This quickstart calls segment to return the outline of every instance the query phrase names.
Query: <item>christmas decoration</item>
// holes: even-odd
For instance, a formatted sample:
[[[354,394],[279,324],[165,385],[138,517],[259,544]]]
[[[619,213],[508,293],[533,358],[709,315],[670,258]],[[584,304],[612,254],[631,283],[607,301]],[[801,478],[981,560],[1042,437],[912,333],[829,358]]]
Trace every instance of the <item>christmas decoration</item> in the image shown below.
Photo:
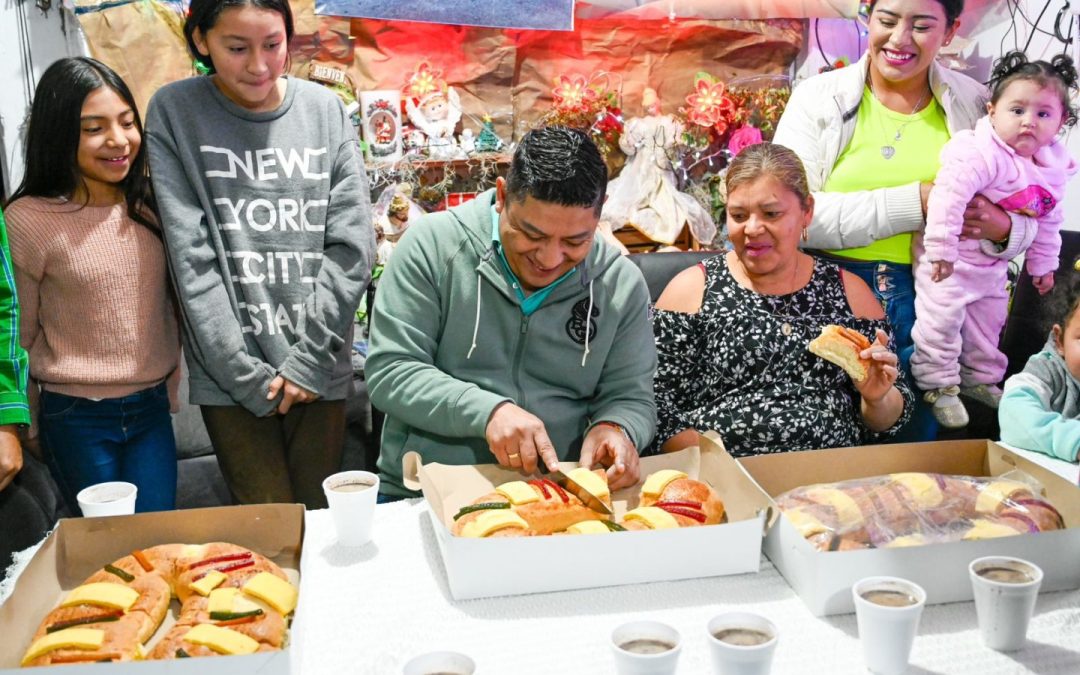
[[[646,116],[627,120],[619,144],[628,159],[621,173],[609,182],[600,222],[602,232],[617,230],[625,225],[632,226],[654,241],[664,244],[673,244],[687,224],[696,240],[708,243],[715,237],[716,227],[706,210],[692,197],[679,191],[674,170],[681,153],[680,142],[683,136],[683,123],[674,116],[663,114],[656,91],[646,87],[642,102]]]
[[[476,152],[497,152],[504,146],[503,141],[496,135],[492,118],[488,115],[484,115],[482,119],[482,127],[478,136],[475,142],[475,148]]]
[[[537,126],[556,124],[587,130],[606,160],[617,147],[623,128],[623,121],[619,93],[608,86],[609,73],[599,72],[594,74],[587,80],[581,75],[560,75],[555,81],[552,93],[554,107],[539,120]]]
[[[464,158],[465,154],[457,144],[454,133],[462,114],[460,99],[455,89],[442,80],[442,70],[434,69],[425,61],[419,64],[409,79],[404,89],[406,109],[410,120],[424,135],[423,147],[429,156],[436,159],[449,159]],[[418,144],[420,139],[410,136],[410,144]]]

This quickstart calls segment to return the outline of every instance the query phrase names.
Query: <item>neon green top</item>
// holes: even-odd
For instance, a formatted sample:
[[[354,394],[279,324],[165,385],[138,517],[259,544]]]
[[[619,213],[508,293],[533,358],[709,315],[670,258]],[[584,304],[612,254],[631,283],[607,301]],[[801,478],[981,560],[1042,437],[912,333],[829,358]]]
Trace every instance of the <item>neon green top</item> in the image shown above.
[[[851,192],[900,186],[918,181],[933,181],[938,171],[940,150],[950,138],[944,111],[936,99],[931,99],[930,105],[912,116],[886,109],[866,86],[859,108],[854,135],[849,145],[841,154],[823,188],[827,192]],[[875,242],[865,247],[828,251],[835,255],[858,260],[912,264],[911,248],[913,233],[901,233]],[[892,159],[884,159],[881,148],[887,144],[896,149]],[[902,135],[899,141],[892,140],[902,126]]]

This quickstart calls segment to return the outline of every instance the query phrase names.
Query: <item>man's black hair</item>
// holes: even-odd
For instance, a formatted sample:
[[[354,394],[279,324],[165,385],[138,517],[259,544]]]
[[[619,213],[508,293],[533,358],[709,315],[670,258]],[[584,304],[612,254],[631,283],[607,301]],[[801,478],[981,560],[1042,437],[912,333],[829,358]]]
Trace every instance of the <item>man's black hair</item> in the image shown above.
[[[599,216],[604,200],[608,178],[606,166],[598,149],[585,132],[562,126],[546,126],[531,130],[522,138],[515,152],[506,180],[508,198],[515,202],[523,202],[528,195],[538,200],[565,206],[592,207]]]

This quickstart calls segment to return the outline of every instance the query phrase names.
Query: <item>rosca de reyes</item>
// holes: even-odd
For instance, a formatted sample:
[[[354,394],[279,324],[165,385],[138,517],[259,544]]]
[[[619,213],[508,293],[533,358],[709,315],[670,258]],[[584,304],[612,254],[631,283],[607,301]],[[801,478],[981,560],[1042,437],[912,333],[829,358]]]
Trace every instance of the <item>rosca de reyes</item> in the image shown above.
[[[1034,493],[1027,483],[1002,478],[959,476],[912,472],[890,474],[835,483],[810,485],[788,491],[775,499],[786,517],[816,548],[825,551],[909,546],[1009,536],[1064,528],[1062,516],[1047,500]]]
[[[137,551],[102,567],[74,589],[42,621],[21,662],[25,666],[180,658],[279,650],[284,645],[288,618],[296,606],[298,592],[278,565],[259,554],[232,544],[219,542],[201,545],[167,544]],[[172,596],[182,603],[176,622],[148,654],[144,647],[165,620]]]
[[[473,503],[461,508],[454,517],[452,533],[457,536],[483,538],[568,534],[575,535],[606,534],[628,530],[659,529],[720,523],[724,514],[723,504],[712,488],[705,483],[691,479],[681,471],[664,470],[647,477],[642,488],[639,508],[629,511],[622,522],[615,522],[611,517],[589,508],[576,496],[549,479],[509,482],[497,486],[493,492],[477,498]],[[605,471],[579,468],[568,473],[569,478],[611,508],[612,501]]]

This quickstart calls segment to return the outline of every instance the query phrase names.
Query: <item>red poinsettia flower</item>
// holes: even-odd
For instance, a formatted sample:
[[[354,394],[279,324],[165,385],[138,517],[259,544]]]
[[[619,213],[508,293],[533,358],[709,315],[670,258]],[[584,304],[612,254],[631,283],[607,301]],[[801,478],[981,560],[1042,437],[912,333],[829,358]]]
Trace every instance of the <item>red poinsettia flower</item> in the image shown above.
[[[723,82],[715,81],[705,77],[698,77],[695,83],[695,92],[686,97],[686,102],[690,107],[688,117],[692,123],[705,127],[717,125],[722,122],[724,117],[732,112],[734,108],[734,104],[726,94]]]
[[[557,109],[568,110],[583,110],[597,98],[597,92],[589,86],[584,77],[580,76],[569,77],[561,74],[556,80],[556,85],[553,91],[554,104]]]

